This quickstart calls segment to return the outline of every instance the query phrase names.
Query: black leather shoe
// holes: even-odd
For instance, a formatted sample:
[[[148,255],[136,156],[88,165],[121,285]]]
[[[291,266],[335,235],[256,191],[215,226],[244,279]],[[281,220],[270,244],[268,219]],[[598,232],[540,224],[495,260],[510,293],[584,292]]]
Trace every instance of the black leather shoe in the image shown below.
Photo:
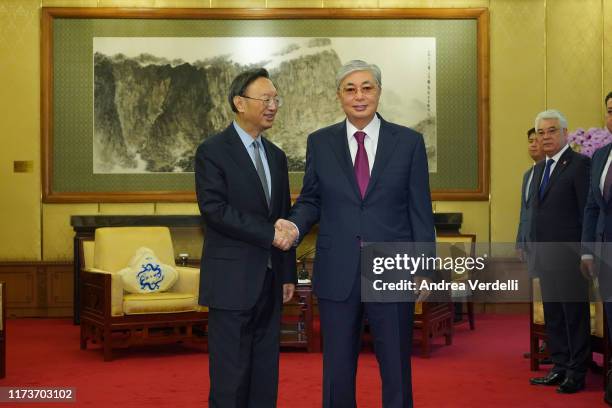
[[[556,391],[563,394],[571,394],[576,393],[581,390],[585,388],[585,384],[584,380],[578,381],[571,378],[567,378],[564,382],[560,384]]]
[[[563,383],[565,379],[565,374],[557,372],[549,372],[546,376],[542,377],[536,377],[529,380],[531,385],[545,385],[549,386],[558,385]]]

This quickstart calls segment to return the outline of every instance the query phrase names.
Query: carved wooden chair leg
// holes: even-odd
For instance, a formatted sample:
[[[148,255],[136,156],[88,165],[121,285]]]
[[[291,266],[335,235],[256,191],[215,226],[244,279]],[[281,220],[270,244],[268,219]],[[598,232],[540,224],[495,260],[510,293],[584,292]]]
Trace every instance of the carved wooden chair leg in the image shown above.
[[[112,354],[112,337],[110,329],[105,329],[103,333],[103,337],[102,341],[103,345],[103,351],[104,361],[111,361],[113,357]]]
[[[421,353],[423,358],[428,358],[430,357],[431,345],[431,336],[429,330],[429,329],[426,324],[423,328],[422,341],[422,348]]]
[[[538,357],[539,351],[539,341],[538,337],[532,334],[530,340],[530,367],[531,371],[535,371],[539,370],[539,361]]]
[[[87,329],[85,324],[81,323],[80,332],[80,349],[85,350],[87,347]]]
[[[474,309],[474,304],[472,301],[468,301],[467,304],[467,309],[469,324],[470,330],[474,330],[475,328]]]

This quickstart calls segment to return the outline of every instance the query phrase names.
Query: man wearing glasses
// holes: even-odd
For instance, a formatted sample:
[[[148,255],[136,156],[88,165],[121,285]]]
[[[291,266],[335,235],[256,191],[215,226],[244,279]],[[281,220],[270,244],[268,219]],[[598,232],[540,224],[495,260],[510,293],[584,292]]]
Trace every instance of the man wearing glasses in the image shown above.
[[[535,267],[540,278],[548,349],[554,366],[547,375],[530,379],[531,385],[557,386],[556,392],[566,394],[578,392],[584,388],[588,361],[590,356],[590,343],[588,283],[582,276],[580,270],[581,257],[580,252],[583,216],[589,185],[590,159],[572,150],[567,143],[567,119],[557,110],[548,110],[537,114],[535,121],[535,128],[546,159],[535,165],[530,194],[534,198],[533,205],[532,236],[535,242]]]
[[[293,241],[286,232],[275,229],[274,224],[277,219],[289,215],[290,203],[287,160],[283,151],[262,136],[263,132],[271,127],[282,101],[266,69],[252,69],[239,74],[231,83],[228,100],[236,118],[226,129],[204,141],[197,150],[195,168],[196,193],[201,214],[205,222],[205,239],[201,267],[199,300],[201,304],[209,307],[208,339],[209,343],[210,407],[275,407],[277,399],[281,304],[292,298],[296,280],[295,250],[281,251],[274,246],[289,247]]]
[[[319,223],[313,281],[314,291],[318,297],[323,343],[323,408],[355,408],[356,375],[363,317],[366,316],[372,332],[382,380],[382,406],[386,408],[412,408],[411,368],[410,363],[414,302],[364,302],[361,297],[360,248],[363,242],[436,242],[429,186],[427,157],[422,135],[408,128],[385,121],[377,112],[381,91],[381,72],[377,66],[357,59],[341,67],[336,75],[337,97],[346,115],[346,120],[314,132],[308,138],[303,187],[288,221],[278,221],[283,229],[292,230],[302,238],[315,223]],[[418,285],[424,278],[418,277]]]

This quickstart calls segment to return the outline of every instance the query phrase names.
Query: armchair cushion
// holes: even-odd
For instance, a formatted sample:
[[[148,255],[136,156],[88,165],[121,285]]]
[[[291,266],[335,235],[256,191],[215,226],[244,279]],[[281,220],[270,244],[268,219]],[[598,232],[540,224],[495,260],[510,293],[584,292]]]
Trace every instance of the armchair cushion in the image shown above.
[[[163,292],[169,290],[178,278],[178,273],[172,266],[161,263],[157,257],[151,249],[144,247],[140,247],[130,262],[128,267],[118,272],[122,279],[125,291],[132,293],[146,293]]]
[[[194,295],[185,293],[163,292],[157,293],[146,293],[126,294],[123,299],[123,312],[126,314],[140,314],[163,313],[170,313],[196,311],[197,299]]]

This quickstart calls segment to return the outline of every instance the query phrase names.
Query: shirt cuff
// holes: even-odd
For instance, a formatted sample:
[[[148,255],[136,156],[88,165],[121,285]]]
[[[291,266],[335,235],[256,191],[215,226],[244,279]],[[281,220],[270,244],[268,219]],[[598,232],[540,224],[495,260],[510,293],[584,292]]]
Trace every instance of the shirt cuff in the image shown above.
[[[294,247],[297,247],[300,239],[300,231],[296,224],[288,220],[286,220],[290,223],[291,223],[296,230],[297,232],[297,237],[293,244]]]
[[[581,256],[581,260],[593,260],[594,258],[594,256],[590,254],[584,254]]]

